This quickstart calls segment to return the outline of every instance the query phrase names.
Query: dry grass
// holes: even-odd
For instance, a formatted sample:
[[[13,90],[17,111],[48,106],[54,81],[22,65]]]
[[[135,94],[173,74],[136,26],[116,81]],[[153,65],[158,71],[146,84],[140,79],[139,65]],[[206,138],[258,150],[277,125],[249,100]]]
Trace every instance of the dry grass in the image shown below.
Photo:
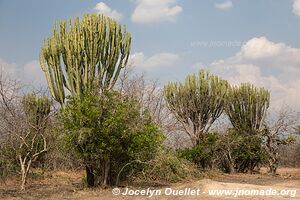
[[[75,172],[69,171],[65,172],[61,171],[55,172],[48,172],[30,179],[28,182],[27,190],[23,192],[19,191],[18,180],[14,178],[4,181],[0,183],[0,199],[7,199],[11,200],[24,199],[47,199],[54,200],[65,199],[83,199],[87,200],[100,199],[108,200],[119,199],[130,199],[134,200],[139,199],[145,199],[145,197],[115,196],[111,195],[111,189],[104,189],[100,188],[90,189],[85,188],[83,182],[84,172],[82,171]],[[217,189],[232,188],[264,188],[268,187],[277,188],[282,188],[286,187],[291,188],[296,188],[298,191],[298,196],[299,198],[300,186],[300,168],[282,168],[278,170],[279,175],[274,177],[266,173],[266,169],[262,169],[261,174],[225,174],[218,172],[210,172],[206,173],[205,178],[198,181],[187,181],[160,187],[185,188],[200,188],[204,190],[213,188]],[[199,197],[161,196],[157,196],[150,199],[182,199],[186,200],[191,199],[199,199]],[[206,199],[220,199],[216,197],[202,196]],[[242,199],[260,199],[257,197],[243,197]],[[228,197],[225,199],[240,199],[235,197],[230,198]],[[142,186],[132,185],[128,187],[140,187]],[[264,200],[268,198],[260,198]],[[280,197],[284,199],[289,199],[287,198]],[[147,187],[145,184],[143,187]],[[277,199],[281,199],[278,196]]]

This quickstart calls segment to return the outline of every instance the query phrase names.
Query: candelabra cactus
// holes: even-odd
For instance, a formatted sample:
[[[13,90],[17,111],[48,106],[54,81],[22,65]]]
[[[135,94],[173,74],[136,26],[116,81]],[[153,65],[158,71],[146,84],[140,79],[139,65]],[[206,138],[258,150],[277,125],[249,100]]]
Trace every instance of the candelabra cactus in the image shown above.
[[[77,17],[73,22],[69,20],[68,26],[65,20],[54,26],[53,35],[46,39],[42,48],[40,58],[40,62],[42,69],[45,73],[49,88],[52,95],[56,101],[63,105],[66,94],[66,88],[72,96],[80,96],[84,91],[99,88],[100,91],[111,89],[116,82],[121,70],[127,63],[130,52],[131,41],[131,37],[130,33],[126,31],[125,25],[122,32],[122,26],[113,19],[102,15],[92,14],[83,15],[82,21]]]
[[[22,104],[23,106],[24,112],[28,121],[32,126],[37,127],[41,126],[46,120],[50,112],[51,102],[47,97],[38,97],[34,95],[28,94],[30,95],[25,95],[23,98]]]
[[[204,133],[208,132],[209,129],[213,123],[222,113],[225,105],[228,85],[227,81],[223,80],[216,76],[209,73],[205,73],[204,70],[200,70],[198,75],[189,75],[186,79],[184,84],[180,83],[169,83],[164,89],[165,99],[170,109],[182,124],[192,141],[193,145],[196,145],[202,138]]]
[[[235,129],[247,133],[251,134],[255,133],[261,129],[263,124],[262,124],[268,108],[270,101],[270,95],[269,91],[263,88],[257,88],[250,84],[245,83],[240,86],[241,87],[235,86],[230,87],[228,94],[228,102],[226,108],[226,112],[232,124]]]

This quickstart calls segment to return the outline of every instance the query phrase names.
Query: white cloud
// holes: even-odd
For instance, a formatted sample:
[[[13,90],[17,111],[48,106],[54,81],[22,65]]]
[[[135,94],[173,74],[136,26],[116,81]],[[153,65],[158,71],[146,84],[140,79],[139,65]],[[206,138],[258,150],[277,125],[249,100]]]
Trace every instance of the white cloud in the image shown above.
[[[143,23],[148,24],[146,23],[169,22],[174,22],[176,18],[177,15],[182,12],[182,7],[176,4],[176,0],[137,0],[137,5],[131,17],[132,21],[136,23]]]
[[[265,37],[261,37],[259,38],[254,38],[247,42],[242,48],[240,53],[241,53],[243,57],[250,59],[255,59],[272,57],[276,56],[287,47],[284,44],[280,43],[275,43],[270,41],[266,38]]]
[[[106,16],[111,17],[117,20],[120,20],[122,18],[122,14],[117,11],[112,9],[103,2],[99,2],[101,3],[96,4],[95,9],[99,13],[104,14]]]
[[[293,11],[295,15],[300,16],[300,0],[294,0],[293,7]]]
[[[209,66],[209,70],[216,74],[217,74],[226,79],[232,84],[239,84],[243,82],[249,82],[257,86],[268,88],[271,92],[271,106],[279,108],[283,105],[287,104],[292,107],[299,110],[300,108],[300,49],[290,47],[283,43],[277,43],[270,41],[264,37],[260,38],[254,38],[248,41],[240,50],[240,51],[233,56],[222,60],[218,60],[214,62]]]
[[[215,8],[219,9],[220,10],[228,10],[232,8],[233,6],[233,4],[231,0],[225,0],[225,1],[217,3],[215,3]]]
[[[175,63],[179,58],[180,57],[176,54],[168,53],[159,53],[154,55],[150,57],[146,57],[142,52],[137,52],[139,53],[135,53],[130,56],[129,64],[130,64],[133,66],[141,69],[150,70],[156,69],[160,67],[164,67],[169,66]]]
[[[21,72],[19,76],[27,83],[40,85],[44,85],[46,84],[46,80],[45,75],[40,66],[39,61],[35,60],[33,60],[24,65],[24,66],[21,70]]]
[[[38,86],[43,85],[41,86],[46,86],[46,79],[44,74],[41,68],[40,67],[39,61],[35,60],[29,62],[23,66],[17,66],[17,65],[13,63],[9,63],[0,58],[0,69],[1,69],[0,73],[2,73],[6,74],[12,78],[15,79],[20,80],[22,83],[27,84]]]

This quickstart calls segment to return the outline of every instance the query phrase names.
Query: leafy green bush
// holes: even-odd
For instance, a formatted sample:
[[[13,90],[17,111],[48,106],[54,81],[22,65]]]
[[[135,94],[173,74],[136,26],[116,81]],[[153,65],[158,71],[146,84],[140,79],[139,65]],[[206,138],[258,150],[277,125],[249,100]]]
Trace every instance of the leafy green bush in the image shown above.
[[[191,148],[183,149],[178,150],[178,152],[179,156],[187,159],[193,162],[199,167],[203,169],[210,168],[211,170],[214,166],[214,165],[218,158],[218,153],[221,149],[218,145],[219,136],[215,133],[209,133],[204,136],[202,140],[199,141],[197,145]]]
[[[228,133],[221,135],[223,134],[210,133],[205,135],[201,141],[195,146],[193,148],[187,149],[178,150],[179,156],[187,159],[195,163],[199,167],[203,169],[207,169],[218,168],[225,172],[243,172],[252,171],[262,163],[266,161],[267,157],[266,153],[262,145],[262,140],[257,133],[257,135],[249,135],[232,130],[229,130]]]
[[[252,171],[256,168],[261,164],[265,162],[267,158],[267,155],[264,148],[263,149],[262,140],[259,134],[254,135],[250,135],[244,134],[236,131],[230,130],[227,136],[229,140],[230,141],[226,141],[231,145],[230,150],[231,148],[231,156],[233,160],[236,172],[243,172]]]
[[[64,126],[65,132],[66,147],[74,152],[77,157],[81,159],[93,175],[95,175],[99,182],[103,184],[115,184],[119,172],[123,166],[132,161],[137,159],[143,162],[154,158],[158,149],[162,146],[162,142],[164,138],[162,133],[158,127],[154,124],[148,112],[142,112],[138,101],[122,96],[116,92],[109,92],[100,96],[89,93],[85,94],[79,99],[71,98],[66,106],[60,114],[60,118]],[[129,169],[126,169],[121,175],[121,180],[125,179]],[[87,171],[87,180],[89,175]]]

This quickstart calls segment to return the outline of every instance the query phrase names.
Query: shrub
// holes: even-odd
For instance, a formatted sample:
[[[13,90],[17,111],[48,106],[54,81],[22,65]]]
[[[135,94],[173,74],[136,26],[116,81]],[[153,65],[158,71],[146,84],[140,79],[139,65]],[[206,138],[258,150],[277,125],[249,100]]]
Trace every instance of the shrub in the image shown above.
[[[134,180],[137,181],[143,181],[160,183],[164,184],[165,183],[170,183],[179,181],[184,180],[192,179],[200,177],[201,174],[196,165],[184,158],[177,156],[176,152],[169,150],[161,150],[155,158],[145,163],[138,164],[142,166],[142,170],[140,170],[135,173]]]
[[[15,175],[19,173],[19,165],[16,159],[16,155],[15,151],[11,148],[11,146],[3,142],[4,143],[0,144],[0,179],[5,179],[13,175]]]
[[[108,92],[100,96],[89,93],[85,94],[79,99],[71,98],[66,106],[59,115],[66,131],[65,136],[66,145],[67,149],[72,150],[78,158],[84,162],[87,172],[87,180],[90,185],[94,185],[95,178],[104,185],[114,185],[119,172],[123,166],[132,161],[137,159],[144,162],[154,158],[157,151],[162,144],[163,139],[163,135],[159,128],[154,124],[148,112],[142,112],[139,103],[133,99],[122,96],[116,92]],[[128,172],[127,168],[120,176],[121,180],[125,179]]]
[[[213,168],[218,158],[218,152],[220,151],[220,147],[218,145],[218,141],[219,139],[217,134],[213,133],[209,133],[204,136],[202,140],[199,141],[197,145],[191,148],[177,150],[180,157],[185,158],[191,161],[201,168],[204,169],[210,168],[211,169]]]
[[[233,130],[229,130],[227,134],[220,134],[212,133],[206,134],[202,141],[200,141],[197,145],[190,149],[178,150],[179,156],[187,159],[193,162],[199,167],[203,169],[207,169],[218,168],[225,172],[229,173],[234,172],[245,172],[252,171],[262,163],[266,161],[267,157],[266,153],[262,145],[262,141],[260,135],[247,135]]]
[[[260,136],[258,135],[250,135],[242,134],[238,132],[234,131],[230,131],[228,136],[230,144],[231,144],[231,155],[234,163],[235,169],[238,172],[246,172],[250,171],[252,172],[255,168],[259,168],[260,164],[265,163],[267,156],[266,152],[262,145],[262,140]]]

